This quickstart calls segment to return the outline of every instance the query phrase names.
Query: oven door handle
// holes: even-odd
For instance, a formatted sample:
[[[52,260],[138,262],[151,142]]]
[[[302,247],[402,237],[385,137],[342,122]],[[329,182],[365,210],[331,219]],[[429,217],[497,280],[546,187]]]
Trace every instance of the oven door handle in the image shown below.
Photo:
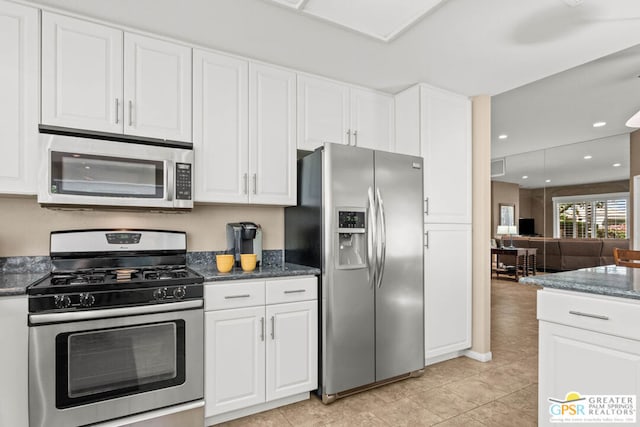
[[[200,308],[203,308],[203,300],[197,300],[193,301],[187,301],[163,304],[158,304],[143,306],[119,308],[90,310],[84,311],[37,314],[29,314],[29,324],[33,325],[57,323],[74,321],[100,319],[128,316],[152,314],[158,313]]]

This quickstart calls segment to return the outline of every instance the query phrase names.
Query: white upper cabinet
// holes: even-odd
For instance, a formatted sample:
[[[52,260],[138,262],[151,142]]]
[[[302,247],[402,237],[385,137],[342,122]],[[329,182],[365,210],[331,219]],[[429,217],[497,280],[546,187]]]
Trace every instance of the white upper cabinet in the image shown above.
[[[111,27],[43,11],[42,30],[42,124],[191,142],[191,48],[181,45],[143,36],[127,33]]]
[[[127,116],[124,121],[125,134],[191,142],[191,103],[191,48],[148,37],[125,33],[124,44],[124,67],[125,72],[124,91],[125,108]]]
[[[352,145],[365,148],[388,151],[393,150],[395,133],[394,128],[394,101],[392,96],[361,89],[351,89],[351,131]]]
[[[332,81],[303,75],[298,75],[298,149],[312,151],[326,142],[348,144],[349,116],[349,87]]]
[[[396,113],[396,139],[395,148],[397,152],[415,155],[417,150],[424,160],[425,223],[471,223],[472,196],[471,179],[471,103],[467,97],[422,84],[419,84],[397,95],[395,99]]]
[[[198,50],[194,50],[193,83],[193,101],[194,105],[193,132],[195,167],[195,200],[203,202],[247,203],[248,197],[248,62],[227,56]]]
[[[326,79],[301,74],[298,78],[298,149],[312,151],[326,142],[338,143],[388,151],[393,149],[395,135],[394,112],[394,100],[392,96],[343,84]]]
[[[195,202],[289,205],[296,203],[296,168],[295,164],[296,98],[295,73],[280,68],[257,64],[213,52],[194,50],[194,82],[193,89],[194,111],[194,145],[196,164]]]
[[[118,133],[122,133],[123,43],[123,32],[116,29],[52,13],[44,11],[42,17],[42,124]]]
[[[263,204],[290,205],[296,202],[296,76],[294,72],[261,64],[251,63],[249,67],[249,140],[250,151],[249,162],[250,183],[249,202]]]
[[[421,86],[421,151],[424,158],[424,191],[426,202],[426,223],[471,223],[472,210],[471,197],[472,192],[471,167],[471,101],[466,97],[426,86]]]
[[[38,9],[7,2],[0,0],[0,154],[2,165],[0,172],[0,193],[29,194],[36,194],[36,178],[38,163],[38,107],[39,103],[38,88],[38,60],[39,56],[38,45]]]

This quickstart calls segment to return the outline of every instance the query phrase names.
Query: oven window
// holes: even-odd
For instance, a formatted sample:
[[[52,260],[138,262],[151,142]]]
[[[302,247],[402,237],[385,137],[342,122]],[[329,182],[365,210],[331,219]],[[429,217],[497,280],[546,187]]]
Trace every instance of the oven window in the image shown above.
[[[51,155],[51,193],[111,197],[162,198],[164,191],[163,187],[164,165],[162,161],[145,160],[60,152],[53,151]]]
[[[56,339],[56,401],[58,409],[183,384],[185,376],[184,320],[177,320],[171,322],[141,325],[128,327],[60,334]]]

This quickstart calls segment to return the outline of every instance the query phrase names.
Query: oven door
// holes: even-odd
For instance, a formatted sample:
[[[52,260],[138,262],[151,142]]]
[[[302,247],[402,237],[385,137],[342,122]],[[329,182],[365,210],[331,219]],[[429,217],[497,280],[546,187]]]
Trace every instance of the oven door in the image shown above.
[[[192,150],[67,136],[44,134],[40,134],[46,149],[38,194],[38,202],[45,204],[60,204],[126,206],[168,208],[189,208],[193,206],[191,190],[193,154]]]
[[[202,300],[150,306],[36,315],[30,315],[29,341],[29,393],[30,427],[78,426],[127,416],[196,400],[203,399],[203,317]],[[182,310],[177,309],[194,305],[201,307]],[[138,314],[150,309],[157,311],[149,314]]]

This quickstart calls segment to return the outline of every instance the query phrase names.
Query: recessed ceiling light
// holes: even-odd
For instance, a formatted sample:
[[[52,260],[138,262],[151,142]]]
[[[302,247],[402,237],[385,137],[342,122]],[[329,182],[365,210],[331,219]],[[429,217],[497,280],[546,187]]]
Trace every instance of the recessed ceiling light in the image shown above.
[[[592,159],[592,156],[590,155],[585,155],[584,158],[586,160]]]
[[[503,140],[508,138],[508,135],[506,134],[500,134],[498,137],[498,139]]]
[[[593,123],[593,127],[595,128],[602,127],[606,125],[606,122],[602,121],[598,122]]]
[[[547,183],[550,183],[551,181],[552,180],[548,179],[544,181]]]
[[[528,176],[527,175],[523,175],[522,178],[523,179],[528,179]]]
[[[621,165],[621,163],[615,163],[611,166],[616,167],[620,167]]]

